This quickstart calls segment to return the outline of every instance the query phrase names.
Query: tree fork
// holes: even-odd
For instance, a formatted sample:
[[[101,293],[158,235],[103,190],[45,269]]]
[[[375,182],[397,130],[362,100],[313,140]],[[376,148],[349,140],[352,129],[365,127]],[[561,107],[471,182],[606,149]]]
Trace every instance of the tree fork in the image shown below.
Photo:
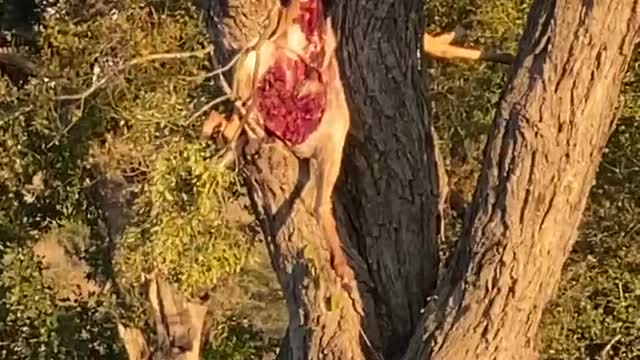
[[[537,359],[537,334],[542,311],[558,285],[562,267],[577,236],[579,223],[605,146],[618,116],[620,86],[634,47],[640,34],[640,2],[631,0],[591,2],[580,0],[550,1],[536,0],[532,6],[514,67],[502,97],[486,148],[483,168],[468,216],[450,268],[437,290],[437,298],[427,306],[423,327],[416,332],[405,359]]]
[[[359,291],[348,301],[342,301],[344,292],[334,285],[326,252],[322,249],[319,230],[315,224],[311,207],[315,184],[306,182],[307,164],[299,162],[280,145],[272,144],[250,151],[245,172],[254,210],[264,233],[273,264],[287,299],[291,321],[279,356],[289,359],[326,358],[344,359],[375,358],[372,348],[388,357],[403,352],[420,318],[420,312],[435,283],[437,272],[437,238],[440,234],[440,212],[444,197],[439,189],[444,180],[431,127],[427,122],[423,77],[419,69],[421,40],[423,31],[422,2],[417,0],[399,2],[391,0],[371,1],[336,1],[332,13],[339,41],[337,55],[353,124],[347,142],[341,175],[333,198],[340,235],[359,283]],[[215,46],[215,64],[222,66],[250,40],[259,34],[256,23],[263,19],[271,2],[228,1],[205,0],[207,26]],[[329,311],[328,305],[335,294],[339,308]]]

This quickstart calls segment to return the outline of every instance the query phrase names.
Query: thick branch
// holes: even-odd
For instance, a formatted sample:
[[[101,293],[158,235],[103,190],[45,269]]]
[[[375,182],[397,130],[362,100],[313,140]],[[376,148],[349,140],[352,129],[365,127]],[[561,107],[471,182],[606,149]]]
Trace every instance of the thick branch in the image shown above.
[[[377,342],[374,322],[369,327],[361,316],[364,311],[358,290],[350,294],[341,288],[341,282],[331,269],[328,251],[324,247],[323,232],[318,228],[313,213],[315,184],[314,179],[309,177],[309,163],[296,160],[281,144],[262,145],[245,169],[252,203],[263,232],[273,267],[276,271],[286,299],[289,312],[289,327],[286,334],[288,346],[281,348],[279,359],[364,359],[366,354],[372,350],[366,342]],[[365,267],[356,255],[350,264],[359,275],[360,282],[367,283]]]
[[[415,0],[405,1],[386,0],[382,1],[350,0],[337,5],[336,21],[339,31],[340,57],[352,120],[352,125],[345,154],[344,182],[338,199],[349,227],[350,241],[365,259],[375,285],[376,311],[381,324],[386,359],[403,351],[419,319],[421,310],[435,283],[438,265],[437,239],[441,234],[441,208],[444,203],[446,182],[434,132],[427,118],[424,92],[426,84],[419,68],[423,24],[422,11],[423,2]]]
[[[537,0],[533,5],[513,73],[503,96],[485,152],[484,165],[466,224],[451,267],[437,291],[438,299],[428,306],[424,326],[415,336],[405,359],[491,359],[536,358],[538,326],[543,309],[558,284],[561,270],[577,235],[577,230],[602,152],[616,121],[620,86],[640,29],[640,2],[629,0],[602,2],[588,2],[580,0],[551,1]]]

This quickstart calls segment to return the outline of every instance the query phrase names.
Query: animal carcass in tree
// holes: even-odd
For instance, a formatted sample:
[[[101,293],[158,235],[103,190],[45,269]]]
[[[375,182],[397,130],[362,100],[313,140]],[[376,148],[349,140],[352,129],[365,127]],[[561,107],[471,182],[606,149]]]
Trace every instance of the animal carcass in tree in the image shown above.
[[[345,139],[350,125],[350,119],[335,55],[336,41],[330,18],[326,16],[322,0],[292,0],[288,6],[281,7],[276,27],[266,39],[256,40],[242,60],[237,64],[233,79],[236,103],[235,109],[229,120],[213,111],[203,126],[203,137],[209,137],[216,128],[222,127],[222,134],[236,153],[252,136],[258,139],[268,136],[282,142],[300,159],[313,159],[316,163],[315,177],[317,186],[314,212],[317,220],[323,231],[331,257],[332,267],[343,282],[349,283],[353,281],[354,275],[341,248],[332,207],[332,193],[340,170]],[[244,132],[234,140],[237,131]]]

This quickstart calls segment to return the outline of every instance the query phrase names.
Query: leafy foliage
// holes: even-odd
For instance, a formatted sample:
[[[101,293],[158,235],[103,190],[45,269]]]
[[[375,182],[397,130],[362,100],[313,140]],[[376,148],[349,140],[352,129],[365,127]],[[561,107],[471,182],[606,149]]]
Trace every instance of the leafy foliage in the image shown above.
[[[80,355],[92,358],[117,358],[121,352],[117,340],[117,335],[110,316],[111,298],[104,296],[96,297],[91,301],[63,302],[59,301],[55,290],[47,285],[43,277],[41,268],[31,249],[15,246],[9,246],[2,260],[3,270],[0,274],[0,356],[5,359],[24,359],[39,358],[56,359],[76,358]]]
[[[188,52],[206,48],[210,43],[199,23],[197,9],[190,2],[152,1],[76,1],[41,2],[33,15],[42,10],[39,26],[28,29],[38,37],[37,50],[41,74],[20,85],[11,82],[9,78],[0,77],[0,232],[4,262],[0,275],[0,352],[3,358],[111,358],[122,352],[115,330],[115,318],[143,325],[148,319],[140,285],[144,273],[161,272],[189,296],[214,287],[219,280],[237,273],[248,256],[249,247],[243,227],[231,224],[226,206],[240,196],[234,173],[218,169],[211,160],[214,151],[199,141],[199,122],[190,115],[216,93],[205,74],[211,66],[202,55],[126,64],[130,60],[157,53]],[[104,294],[87,300],[60,300],[58,290],[45,281],[47,270],[38,264],[31,248],[52,229],[68,222],[90,227],[90,242],[83,254],[84,261],[94,267],[91,276],[103,287],[110,278],[117,285]],[[95,195],[103,179],[124,182],[126,192],[115,196],[128,196],[131,216],[123,234],[113,234],[109,211]],[[104,85],[77,99],[59,100],[56,96],[81,93],[105,79]],[[14,10],[20,1],[2,1],[2,9]],[[8,26],[2,29],[19,36],[26,30]],[[20,24],[20,13],[12,12],[16,24]]]
[[[154,165],[147,175],[149,184],[135,205],[136,219],[141,219],[129,227],[118,246],[121,253],[118,257],[116,267],[122,276],[120,281],[136,284],[140,274],[156,271],[166,274],[186,292],[192,294],[203,288],[211,287],[225,274],[238,272],[248,248],[243,249],[242,233],[226,224],[223,216],[224,206],[233,190],[234,178],[229,174],[212,171],[212,164],[205,159],[206,150],[199,144],[169,144],[159,153],[150,159]]]
[[[213,332],[215,335],[210,345],[203,353],[202,358],[206,360],[231,360],[260,359],[263,354],[271,352],[277,349],[278,343],[275,339],[265,339],[261,333],[255,330],[251,324],[246,320],[242,321],[239,319],[232,318],[227,322],[223,323]]]

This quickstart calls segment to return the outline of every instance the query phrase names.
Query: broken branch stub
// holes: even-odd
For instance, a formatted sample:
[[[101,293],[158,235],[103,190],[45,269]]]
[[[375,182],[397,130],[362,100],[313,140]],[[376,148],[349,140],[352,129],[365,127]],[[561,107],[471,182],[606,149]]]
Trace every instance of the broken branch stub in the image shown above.
[[[152,275],[149,280],[149,289],[148,294],[155,322],[156,332],[155,341],[150,344],[145,340],[141,330],[136,328],[127,328],[118,322],[118,330],[130,360],[166,359],[177,360],[198,360],[200,356],[201,341],[205,318],[208,309],[207,302],[196,302],[189,300],[163,278]]]
[[[515,57],[511,54],[490,49],[476,49],[453,45],[451,44],[464,36],[465,31],[461,26],[457,26],[454,31],[438,35],[431,35],[425,32],[423,36],[423,50],[425,54],[430,57],[447,60],[456,59],[476,60],[501,63],[506,64],[511,64]]]

